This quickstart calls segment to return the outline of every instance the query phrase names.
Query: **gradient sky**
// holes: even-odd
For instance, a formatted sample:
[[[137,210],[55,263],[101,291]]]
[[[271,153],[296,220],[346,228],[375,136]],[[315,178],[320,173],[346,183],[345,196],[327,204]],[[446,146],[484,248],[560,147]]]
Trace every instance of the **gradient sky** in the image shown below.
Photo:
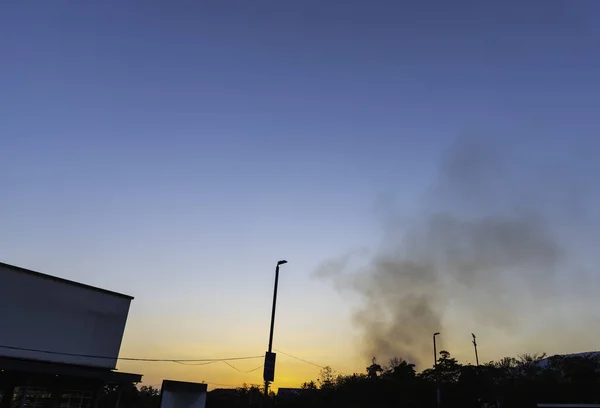
[[[1,261],[133,295],[121,356],[180,358],[204,358],[263,354],[267,345],[274,266],[281,257],[290,260],[282,272],[274,348],[345,372],[362,371],[368,363],[358,352],[359,334],[350,321],[353,300],[340,296],[333,286],[312,276],[321,263],[358,247],[377,247],[382,236],[377,214],[391,202],[398,214],[411,214],[434,179],[441,154],[461,135],[471,134],[523,144],[524,154],[559,152],[575,143],[597,158],[600,104],[600,2],[596,1],[300,1],[53,1],[4,1],[0,7],[0,169],[0,253]],[[145,384],[158,384],[165,378],[225,384],[259,383],[263,371],[241,374],[221,363],[199,367],[175,365],[121,363],[121,369],[145,374]],[[279,354],[275,386],[294,386],[319,375],[317,368]],[[523,343],[499,343],[481,353],[488,359],[530,351]],[[448,348],[466,361],[472,360],[470,345],[460,334],[446,336]],[[540,347],[549,352],[579,351],[564,343]],[[260,359],[235,364],[244,371],[261,365]]]

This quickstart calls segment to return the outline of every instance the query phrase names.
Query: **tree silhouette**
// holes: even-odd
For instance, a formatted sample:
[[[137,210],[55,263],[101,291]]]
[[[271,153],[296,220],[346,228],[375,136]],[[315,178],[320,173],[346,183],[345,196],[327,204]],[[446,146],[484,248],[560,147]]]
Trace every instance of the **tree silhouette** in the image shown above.
[[[337,375],[331,367],[323,367],[317,380],[306,382],[302,385],[303,392],[294,398],[274,399],[277,408],[348,408],[436,408],[436,379],[440,381],[443,408],[473,407],[482,408],[486,404],[491,407],[499,403],[501,408],[534,407],[536,402],[575,403],[600,403],[600,361],[598,356],[554,356],[547,359],[545,354],[529,354],[516,357],[508,357],[477,366],[460,364],[447,350],[441,350],[436,367],[427,369],[417,374],[414,365],[400,358],[393,357],[382,367],[374,358],[364,372],[347,375]],[[208,408],[226,407],[234,408],[256,406],[256,398],[253,403],[247,398],[241,398],[226,405],[211,404]],[[245,387],[237,391],[242,395],[249,395],[251,387]],[[263,398],[257,387],[257,398]]]
[[[320,372],[319,379],[316,381],[321,389],[333,389],[336,384],[336,376],[333,370],[330,366],[325,366]]]
[[[375,356],[374,358],[373,356],[372,363],[370,366],[366,368],[368,378],[375,379],[384,371],[381,365],[377,364]]]
[[[390,359],[388,364],[384,370],[384,375],[387,377],[392,378],[398,381],[410,381],[416,377],[415,365],[408,362],[400,358],[394,357]]]

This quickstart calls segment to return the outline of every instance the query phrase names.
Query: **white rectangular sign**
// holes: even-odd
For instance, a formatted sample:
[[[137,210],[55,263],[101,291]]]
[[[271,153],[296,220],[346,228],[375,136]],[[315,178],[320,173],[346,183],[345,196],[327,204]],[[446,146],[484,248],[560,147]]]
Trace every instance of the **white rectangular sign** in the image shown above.
[[[205,408],[207,393],[207,384],[199,383],[182,382],[176,381],[164,380],[162,385],[161,394],[161,404],[160,408]]]

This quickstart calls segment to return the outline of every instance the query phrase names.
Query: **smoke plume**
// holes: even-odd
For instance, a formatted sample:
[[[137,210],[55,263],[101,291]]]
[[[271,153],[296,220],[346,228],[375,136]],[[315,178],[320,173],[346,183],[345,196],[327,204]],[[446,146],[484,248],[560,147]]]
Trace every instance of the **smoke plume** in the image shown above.
[[[485,143],[470,139],[459,140],[443,157],[439,169],[439,176],[425,195],[421,209],[408,217],[385,216],[383,242],[371,255],[351,253],[323,264],[317,275],[334,283],[338,289],[357,296],[359,306],[353,314],[353,322],[361,330],[363,351],[366,358],[399,356],[421,365],[432,358],[431,337],[434,332],[444,331],[444,316],[450,305],[459,309],[480,328],[489,326],[515,333],[522,329],[528,314],[521,311],[539,307],[562,294],[555,282],[557,275],[571,267],[570,273],[577,273],[570,260],[571,244],[565,226],[581,228],[585,223],[583,213],[584,187],[576,172],[564,167],[561,158],[529,157],[500,144]]]

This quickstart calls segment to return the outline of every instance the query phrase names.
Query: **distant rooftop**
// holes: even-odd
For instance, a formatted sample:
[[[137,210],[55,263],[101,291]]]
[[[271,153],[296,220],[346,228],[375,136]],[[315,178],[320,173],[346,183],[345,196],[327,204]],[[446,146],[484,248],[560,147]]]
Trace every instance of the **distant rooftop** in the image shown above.
[[[234,388],[215,388],[208,393],[210,393],[214,396],[215,395],[233,395],[233,396],[237,395],[238,391],[238,389]]]
[[[600,351],[592,351],[588,352],[584,352],[569,354],[557,355],[549,356],[537,362],[537,366],[541,368],[545,368],[549,366],[551,359],[556,358],[600,358]]]
[[[63,283],[95,291],[112,295],[132,300],[135,299],[131,296],[111,291],[104,289],[81,283],[35,271],[12,265],[0,262],[0,268],[4,268],[31,275],[41,278]]]
[[[279,388],[277,394],[278,397],[288,398],[301,396],[307,392],[307,390],[300,388]]]

